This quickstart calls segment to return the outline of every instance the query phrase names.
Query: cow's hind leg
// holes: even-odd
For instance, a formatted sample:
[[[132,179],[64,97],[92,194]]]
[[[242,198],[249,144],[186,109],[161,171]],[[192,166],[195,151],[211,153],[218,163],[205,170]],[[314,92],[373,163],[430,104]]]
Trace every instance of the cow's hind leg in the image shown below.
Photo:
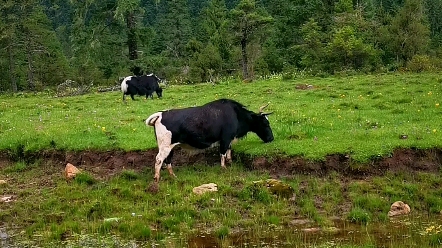
[[[159,148],[159,151],[156,157],[155,170],[155,174],[154,178],[156,182],[159,182],[160,176],[160,172],[162,165],[164,161],[169,155],[172,150],[173,147],[169,146],[164,146]],[[169,170],[169,167],[168,168]],[[170,173],[170,170],[169,171]]]
[[[176,176],[173,171],[172,167],[171,162],[173,156],[174,150],[171,150],[169,154],[165,160],[166,161],[164,161],[167,166],[167,168],[169,172],[170,176],[177,178],[176,177]]]
[[[156,157],[155,168],[155,174],[154,178],[156,182],[159,182],[160,176],[160,171],[163,163],[165,160],[168,165],[167,167],[169,171],[169,173],[174,175],[173,171],[172,171],[170,163],[173,155],[172,150],[175,146],[179,144],[180,143],[175,143],[173,144],[171,143],[172,139],[172,134],[165,126],[160,124],[156,124],[155,127],[155,131],[157,139],[159,151]]]
[[[231,147],[230,145],[226,153],[226,162],[231,163],[232,161],[231,151]]]

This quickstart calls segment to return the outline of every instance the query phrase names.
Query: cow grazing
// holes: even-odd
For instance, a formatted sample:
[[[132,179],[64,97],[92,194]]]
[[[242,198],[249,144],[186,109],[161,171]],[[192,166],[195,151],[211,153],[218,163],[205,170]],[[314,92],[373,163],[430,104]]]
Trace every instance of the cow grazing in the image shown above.
[[[134,95],[146,96],[146,99],[150,98],[153,99],[153,93],[156,92],[158,98],[162,98],[162,89],[159,85],[160,79],[152,73],[148,75],[136,76],[131,76],[125,77],[122,81],[121,86],[121,90],[123,94],[123,100],[125,103],[125,95],[130,95],[133,101],[134,99]]]
[[[160,170],[164,161],[170,175],[176,177],[172,169],[171,162],[173,154],[173,148],[180,144],[193,149],[205,149],[218,144],[221,157],[221,166],[226,169],[225,162],[231,162],[231,145],[233,140],[239,138],[243,137],[249,132],[254,132],[265,142],[271,142],[274,138],[267,116],[272,113],[263,113],[264,108],[268,106],[268,104],[259,109],[259,113],[255,113],[246,109],[243,105],[233,100],[225,99],[219,99],[200,106],[181,109],[175,109],[158,112],[151,115],[145,121],[146,125],[153,126],[155,133],[159,150],[156,157],[154,178],[157,183],[160,178]]]

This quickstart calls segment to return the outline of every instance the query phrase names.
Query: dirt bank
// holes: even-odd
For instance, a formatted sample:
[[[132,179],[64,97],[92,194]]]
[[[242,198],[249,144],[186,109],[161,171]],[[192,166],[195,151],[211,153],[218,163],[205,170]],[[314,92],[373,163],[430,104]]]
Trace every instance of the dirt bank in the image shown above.
[[[381,175],[387,171],[398,172],[415,172],[420,171],[436,173],[440,172],[442,161],[442,149],[397,149],[389,157],[378,157],[367,163],[358,163],[352,160],[351,156],[337,154],[328,156],[322,161],[313,161],[298,157],[277,156],[273,157],[252,157],[248,155],[233,153],[233,159],[240,162],[250,169],[266,170],[276,177],[282,177],[297,174],[311,174],[321,176],[330,172],[335,171],[352,178],[363,178],[368,176]],[[14,154],[9,151],[0,152],[0,168],[7,166],[18,160],[24,160],[31,163],[37,160],[41,160],[48,163],[64,166],[69,162],[80,168],[86,169],[104,178],[114,175],[124,169],[143,170],[146,166],[153,167],[157,149],[152,149],[145,151],[133,151],[129,152],[119,151],[80,151],[76,152],[55,150],[48,150],[36,153],[28,153]],[[174,166],[182,166],[195,163],[202,163],[211,166],[219,166],[219,156],[216,150],[211,150],[201,153],[191,155],[181,150],[177,150],[174,155],[173,162]]]

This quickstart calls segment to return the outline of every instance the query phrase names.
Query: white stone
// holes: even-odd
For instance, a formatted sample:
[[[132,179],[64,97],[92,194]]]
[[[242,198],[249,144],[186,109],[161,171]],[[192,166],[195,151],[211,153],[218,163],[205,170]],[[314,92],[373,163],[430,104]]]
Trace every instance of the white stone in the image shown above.
[[[214,183],[207,183],[209,184],[204,184],[197,187],[193,188],[193,193],[200,195],[201,195],[207,192],[214,192],[218,191],[217,189],[217,185]]]

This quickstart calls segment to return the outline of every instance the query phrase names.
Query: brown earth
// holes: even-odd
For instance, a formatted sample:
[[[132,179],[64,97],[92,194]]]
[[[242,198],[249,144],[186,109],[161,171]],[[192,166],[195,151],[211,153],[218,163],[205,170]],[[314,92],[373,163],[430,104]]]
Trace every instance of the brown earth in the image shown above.
[[[367,163],[359,163],[352,160],[351,156],[338,154],[325,157],[323,161],[313,161],[298,157],[279,156],[267,157],[262,156],[254,157],[247,155],[233,153],[233,160],[241,163],[248,169],[269,171],[275,177],[285,177],[297,174],[309,174],[321,176],[327,175],[332,170],[354,179],[365,178],[370,176],[381,175],[388,171],[395,172],[415,172],[419,171],[437,173],[441,171],[442,159],[442,149],[435,148],[422,150],[416,149],[397,149],[389,157],[378,157]],[[119,173],[123,169],[143,170],[147,167],[153,167],[157,149],[142,151],[132,151],[128,152],[122,151],[69,151],[51,150],[18,156],[6,151],[0,152],[0,168],[7,166],[20,159],[31,163],[38,159],[48,163],[59,165],[62,169],[67,163],[71,163],[79,168],[89,171],[101,178],[107,178]],[[197,163],[213,166],[219,166],[220,160],[217,150],[209,150],[202,153],[191,155],[183,150],[178,150],[174,153],[173,166],[180,166]]]

